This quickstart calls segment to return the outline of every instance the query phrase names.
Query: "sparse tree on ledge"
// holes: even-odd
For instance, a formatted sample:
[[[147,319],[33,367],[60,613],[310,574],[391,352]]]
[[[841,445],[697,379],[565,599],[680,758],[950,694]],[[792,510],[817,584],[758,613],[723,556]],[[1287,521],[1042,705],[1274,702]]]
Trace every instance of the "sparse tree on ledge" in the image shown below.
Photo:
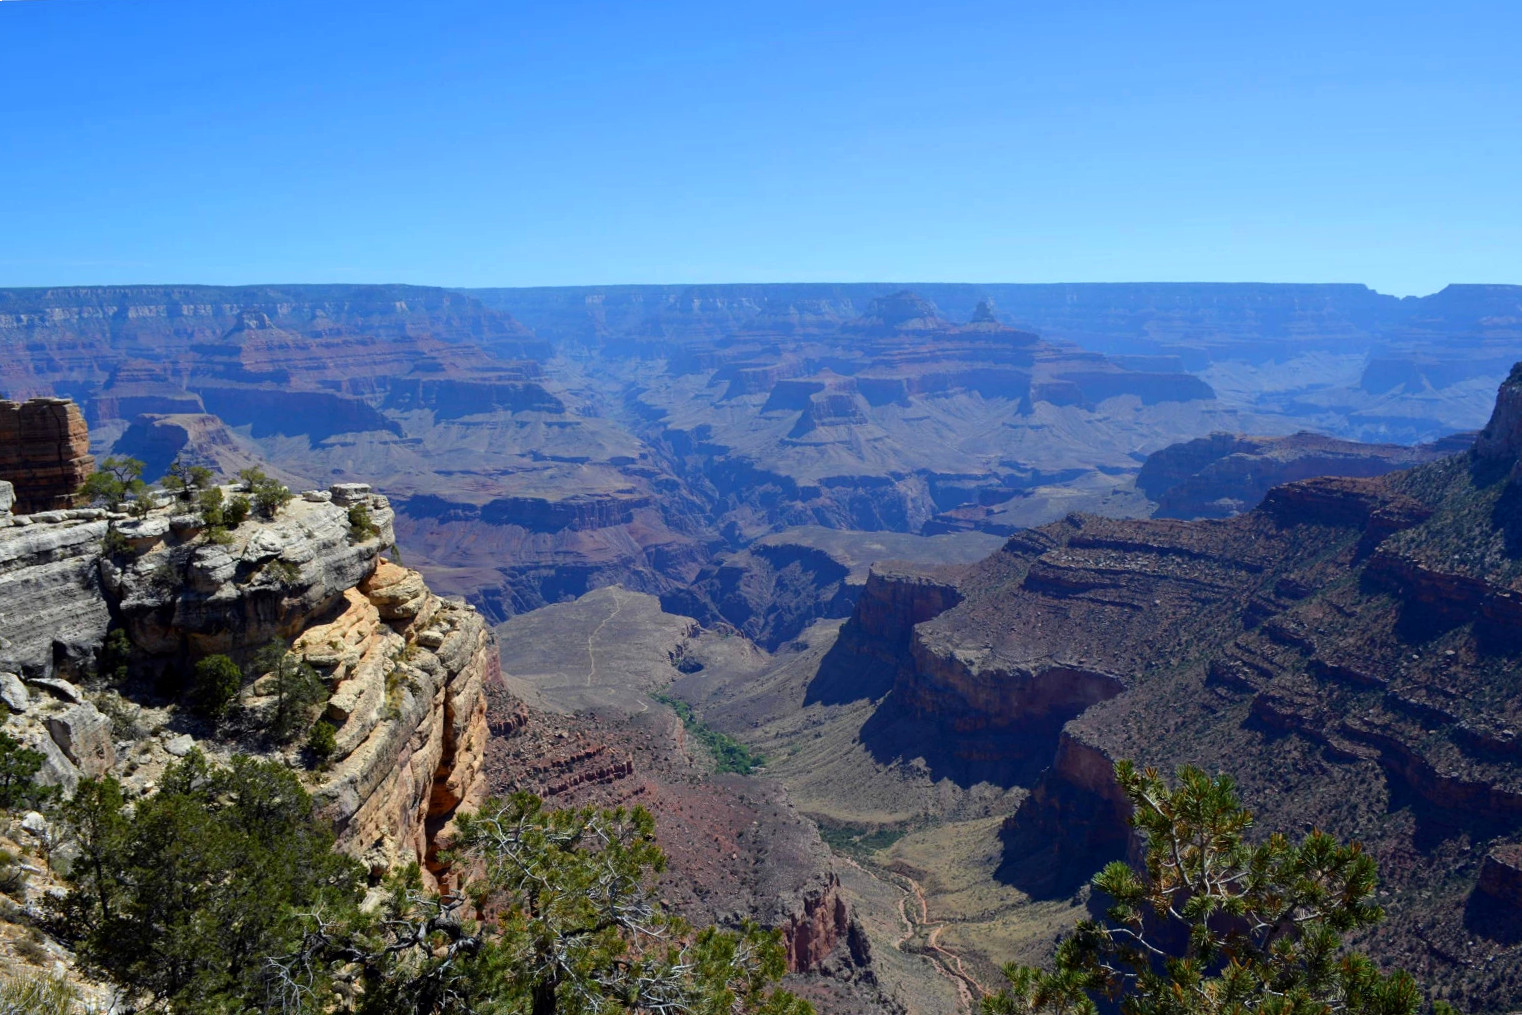
[[[103,501],[108,509],[115,511],[121,510],[128,496],[139,497],[147,488],[141,477],[145,466],[142,461],[124,456],[110,456],[101,464],[100,468],[86,479],[80,490],[80,494],[90,501]]]
[[[207,467],[189,464],[177,458],[170,466],[162,482],[165,489],[176,492],[180,498],[188,503],[194,500],[198,491],[205,489],[211,484],[214,477],[213,472]]]
[[[1183,767],[1173,789],[1152,768],[1139,772],[1131,762],[1116,763],[1116,779],[1135,809],[1132,821],[1147,839],[1145,870],[1139,873],[1123,862],[1110,863],[1092,883],[1113,901],[1105,921],[1085,920],[1058,947],[1054,971],[1011,965],[1005,971],[1012,985],[983,1001],[984,1015],[1098,1015],[1102,1003],[1132,1015],[1414,1015],[1422,1009],[1421,991],[1407,973],[1381,974],[1368,956],[1342,949],[1341,935],[1378,923],[1384,914],[1371,900],[1376,886],[1376,865],[1357,843],[1344,846],[1328,834],[1313,830],[1297,846],[1279,833],[1254,846],[1243,839],[1254,819],[1239,803],[1231,777]],[[1439,1001],[1436,1013],[1453,1011]]]
[[[253,503],[266,518],[274,518],[281,507],[290,501],[293,496],[290,490],[278,481],[268,476],[260,469],[251,467],[240,471],[239,476],[253,498]]]

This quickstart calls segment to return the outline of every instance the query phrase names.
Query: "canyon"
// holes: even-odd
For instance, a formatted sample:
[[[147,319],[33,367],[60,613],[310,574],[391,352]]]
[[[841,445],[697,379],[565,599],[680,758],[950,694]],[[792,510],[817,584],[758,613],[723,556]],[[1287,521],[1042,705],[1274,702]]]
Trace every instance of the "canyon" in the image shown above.
[[[1522,1002],[1506,900],[1521,894],[1511,698],[1514,665],[1518,383],[1513,373],[1522,288],[1462,286],[1402,301],[1355,286],[958,286],[934,285],[620,287],[459,292],[410,286],[152,287],[0,291],[1,393],[0,428],[19,450],[0,462],[17,513],[0,522],[0,602],[0,651],[12,727],[45,753],[55,783],[111,770],[141,793],[193,743],[214,756],[267,746],[217,739],[153,694],[124,701],[97,681],[98,652],[112,630],[128,635],[137,680],[169,686],[209,651],[242,657],[277,636],[324,677],[339,749],[312,789],[345,848],[378,871],[414,857],[433,875],[450,816],[490,795],[526,788],[559,805],[645,805],[673,862],[660,887],[691,918],[731,923],[750,915],[784,930],[792,985],[829,1012],[951,1010],[998,981],[1000,961],[1044,959],[1103,861],[1137,854],[1109,770],[1118,757],[1231,771],[1264,828],[1315,824],[1365,841],[1381,860],[1390,920],[1365,944],[1469,1006]],[[138,457],[155,480],[177,459],[224,477],[257,466],[301,493],[277,519],[245,521],[228,546],[208,543],[188,510],[166,502],[141,520],[75,503],[76,482],[111,453]],[[719,774],[691,728],[651,694],[669,694],[766,759],[760,775]],[[108,526],[127,539],[128,557],[100,548]],[[377,530],[358,538],[347,519],[363,506]]]
[[[1315,826],[1363,843],[1379,861],[1385,922],[1359,941],[1385,962],[1405,968],[1464,1011],[1505,1011],[1522,1000],[1522,939],[1513,902],[1522,814],[1517,751],[1516,657],[1521,641],[1522,367],[1502,383],[1489,421],[1463,451],[1379,476],[1318,477],[1277,486],[1252,510],[1219,520],[1119,519],[1079,514],[1013,535],[994,554],[972,565],[875,564],[848,620],[811,627],[804,642],[750,667],[714,665],[674,685],[707,720],[773,752],[798,754],[773,769],[808,814],[850,832],[849,842],[888,841],[864,850],[874,869],[931,884],[929,907],[953,929],[941,937],[978,977],[997,976],[990,946],[1037,961],[1048,947],[1053,914],[1086,901],[1088,878],[1107,861],[1140,856],[1111,768],[1122,757],[1167,771],[1186,763],[1231,774],[1262,828],[1292,833]]]
[[[1217,432],[1282,436],[1308,429],[1343,440],[1415,443],[1478,427],[1518,335],[1522,298],[1515,287],[1455,286],[1423,299],[1394,300],[1357,286],[1137,286],[783,285],[455,291],[412,286],[149,286],[0,291],[0,340],[19,353],[0,366],[0,394],[75,398],[91,426],[93,455],[134,454],[158,472],[176,455],[234,471],[256,461],[295,488],[368,481],[392,500],[401,549],[443,595],[464,595],[494,621],[614,583],[676,600],[715,558],[796,526],[925,534],[978,530],[1002,536],[1080,510],[1145,517],[1157,506],[1134,482],[1148,454]],[[1248,509],[1267,476],[1231,509]],[[1354,448],[1337,454],[1337,468],[1353,468]]]

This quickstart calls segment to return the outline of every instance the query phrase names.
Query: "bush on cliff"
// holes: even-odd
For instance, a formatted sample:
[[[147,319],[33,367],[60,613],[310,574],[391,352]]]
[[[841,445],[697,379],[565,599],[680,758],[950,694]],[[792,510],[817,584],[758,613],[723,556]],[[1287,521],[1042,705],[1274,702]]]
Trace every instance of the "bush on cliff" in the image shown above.
[[[129,989],[152,998],[153,1007],[179,1012],[254,1010],[262,999],[266,956],[297,948],[301,938],[295,912],[323,906],[354,907],[365,880],[362,866],[334,851],[332,830],[312,817],[312,801],[294,774],[277,763],[239,757],[228,767],[213,767],[196,751],[164,773],[158,793],[129,807],[115,779],[82,782],[73,800],[61,807],[61,822],[78,849],[69,892],[59,905],[58,928],[74,939],[80,960]]]
[[[183,500],[188,503],[194,500],[198,491],[207,490],[214,478],[214,474],[208,467],[188,464],[177,458],[170,466],[161,482],[165,489],[175,493]]]
[[[145,466],[142,461],[124,456],[111,456],[106,458],[99,468],[86,479],[80,490],[80,495],[91,502],[102,501],[109,510],[116,511],[121,510],[128,496],[139,497],[147,488],[141,477]]]
[[[1253,817],[1239,804],[1231,777],[1183,767],[1173,789],[1152,768],[1141,772],[1125,760],[1115,766],[1116,779],[1133,806],[1133,823],[1146,838],[1147,853],[1142,873],[1121,862],[1111,863],[1092,880],[1095,888],[1113,900],[1104,921],[1085,920],[1059,945],[1053,971],[1015,965],[1005,967],[1012,986],[983,1000],[984,1015],[1092,1015],[1117,1008],[1124,1015],[1415,1015],[1422,1007],[1421,991],[1406,972],[1383,975],[1364,954],[1343,950],[1341,936],[1379,922],[1383,912],[1371,901],[1376,885],[1376,865],[1357,843],[1345,846],[1317,830],[1295,845],[1280,833],[1255,846],[1244,841]]]
[[[311,727],[306,744],[307,750],[318,767],[325,767],[337,749],[336,730],[333,725],[325,720],[320,720]]]
[[[223,510],[224,524],[230,529],[236,529],[248,516],[252,508],[252,503],[248,497],[240,494],[234,496],[228,501]]]
[[[52,791],[35,783],[35,777],[44,762],[43,753],[25,747],[10,735],[0,732],[0,811],[37,807],[50,797]],[[9,713],[5,705],[0,704],[0,723]]]
[[[266,518],[274,518],[280,509],[292,499],[293,495],[289,489],[257,468],[248,468],[240,471],[239,476],[253,498],[253,503]]]
[[[268,732],[277,742],[286,743],[307,732],[314,718],[312,714],[314,706],[327,700],[329,694],[327,686],[314,668],[297,655],[290,652],[286,644],[277,639],[264,646],[254,657],[247,676],[251,678],[265,677],[268,685],[257,688],[275,699],[269,715]]]
[[[351,539],[358,543],[375,537],[380,534],[380,529],[374,523],[366,506],[362,504],[356,504],[349,508],[347,515]]]
[[[196,712],[206,718],[218,720],[226,715],[242,686],[243,672],[228,656],[218,654],[205,657],[197,662],[194,668],[191,690],[191,701]]]
[[[486,803],[477,815],[461,817],[450,861],[463,884],[446,895],[426,890],[415,863],[385,879],[383,895],[365,904],[366,886],[362,865],[332,851],[332,833],[311,817],[311,801],[294,775],[277,763],[237,758],[229,768],[214,768],[197,751],[164,773],[158,794],[129,806],[115,780],[84,781],[59,819],[78,852],[68,892],[58,906],[56,926],[73,939],[82,963],[113,978],[131,1002],[174,1013],[245,1012],[466,1015],[582,1015],[633,1011],[694,1015],[811,1015],[809,1005],[772,985],[786,970],[779,934],[747,925],[736,931],[695,930],[667,912],[649,885],[666,860],[654,841],[654,820],[642,809],[548,811],[530,794]]]
[[[274,962],[277,1003],[366,1013],[526,1013],[530,1015],[629,1011],[727,1015],[731,1013],[803,1015],[812,1011],[806,1003],[770,985],[786,971],[779,935],[749,924],[736,931],[695,930],[666,912],[649,887],[650,876],[664,868],[665,857],[654,842],[654,822],[648,812],[589,808],[547,812],[531,794],[518,794],[508,801],[489,801],[478,814],[461,816],[451,858],[456,870],[471,873],[458,892],[445,896],[421,891],[415,866],[388,880],[386,897],[377,909],[336,919],[318,912],[305,916],[302,946]],[[345,989],[340,976],[351,976],[359,990]],[[471,919],[470,910],[491,914],[486,920]]]

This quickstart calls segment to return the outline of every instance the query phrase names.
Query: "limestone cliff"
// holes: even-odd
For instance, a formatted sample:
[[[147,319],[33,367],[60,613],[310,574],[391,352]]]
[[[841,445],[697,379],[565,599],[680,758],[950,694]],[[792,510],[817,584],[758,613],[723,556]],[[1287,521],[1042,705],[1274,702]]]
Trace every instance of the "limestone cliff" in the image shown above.
[[[377,872],[401,861],[431,861],[436,837],[459,805],[479,800],[486,734],[484,686],[499,677],[495,640],[473,608],[434,596],[419,575],[381,557],[393,540],[390,504],[361,484],[344,484],[295,499],[270,519],[249,518],[223,538],[209,539],[200,517],[177,500],[162,504],[140,518],[88,508],[0,518],[0,687],[12,712],[6,729],[47,755],[44,777],[70,791],[82,776],[116,775],[132,793],[149,794],[164,767],[196,746],[215,758],[244,750],[303,764],[299,747],[275,747],[260,738],[258,717],[271,705],[268,676],[251,681],[239,697],[245,722],[214,730],[175,705],[194,661],[217,652],[244,663],[272,639],[282,639],[322,676],[330,693],[322,714],[336,729],[337,749],[328,767],[307,777],[322,812],[333,823],[341,848],[361,857]],[[112,689],[99,672],[102,648],[111,630],[125,631],[131,645],[130,678]],[[364,507],[372,528],[359,530],[350,521],[351,508]]]

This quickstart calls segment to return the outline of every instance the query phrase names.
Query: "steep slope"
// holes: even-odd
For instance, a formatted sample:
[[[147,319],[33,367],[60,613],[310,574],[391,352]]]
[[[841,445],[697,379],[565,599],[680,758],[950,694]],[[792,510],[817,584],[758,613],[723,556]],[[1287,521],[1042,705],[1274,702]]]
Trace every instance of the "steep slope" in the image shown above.
[[[1460,434],[1432,443],[1413,446],[1360,443],[1304,432],[1284,437],[1265,437],[1219,433],[1165,448],[1149,456],[1136,477],[1137,488],[1156,504],[1154,518],[1225,518],[1256,506],[1273,486],[1320,476],[1374,477],[1465,451],[1473,440],[1473,433]]]
[[[1508,902],[1516,882],[1513,844],[1522,832],[1522,768],[1512,744],[1519,722],[1517,673],[1522,640],[1522,539],[1518,539],[1522,372],[1519,368],[1502,387],[1492,420],[1467,453],[1378,479],[1318,479],[1275,488],[1258,509],[1224,522],[1125,521],[1079,516],[1019,536],[955,583],[956,603],[925,623],[899,613],[903,639],[891,694],[861,733],[881,756],[919,756],[954,781],[1030,785],[1031,795],[1005,823],[1002,878],[1036,898],[1066,895],[1103,861],[1127,853],[1129,834],[1108,768],[1120,756],[1166,767],[1189,762],[1234,773],[1264,829],[1316,825],[1365,841],[1380,860],[1389,920],[1366,941],[1382,960],[1406,966],[1470,1011],[1502,1011],[1522,1000],[1522,937]],[[849,626],[870,624],[866,597]]]
[[[0,666],[10,714],[5,729],[46,754],[43,778],[70,791],[81,776],[117,775],[131,793],[150,793],[162,769],[196,745],[215,758],[237,751],[276,755],[300,766],[300,748],[271,745],[260,732],[273,701],[267,679],[257,679],[241,691],[239,723],[215,728],[177,706],[194,661],[220,652],[243,664],[273,639],[280,639],[319,671],[330,694],[322,713],[338,730],[331,766],[308,774],[313,792],[346,848],[380,871],[402,861],[431,859],[434,837],[460,804],[480,798],[486,733],[485,686],[499,679],[495,642],[483,619],[469,607],[440,600],[417,575],[379,556],[393,540],[387,500],[353,484],[296,499],[271,521],[246,520],[225,543],[205,539],[200,519],[173,501],[138,519],[89,507],[0,520]],[[100,672],[109,632],[124,631],[131,649],[127,680]],[[356,533],[347,514],[356,505],[366,508],[375,530]],[[109,528],[126,546],[107,550]]]

